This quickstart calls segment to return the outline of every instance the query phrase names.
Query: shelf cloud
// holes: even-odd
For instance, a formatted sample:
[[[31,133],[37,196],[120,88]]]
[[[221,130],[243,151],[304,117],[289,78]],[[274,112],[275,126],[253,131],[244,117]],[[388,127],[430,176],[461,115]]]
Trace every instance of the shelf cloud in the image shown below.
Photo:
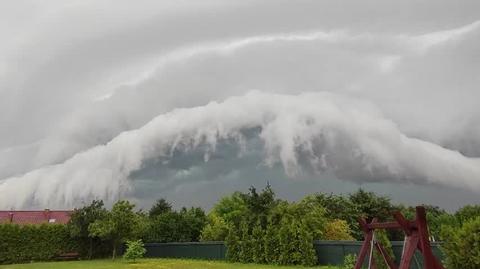
[[[370,1],[345,5],[333,1],[210,1],[189,5],[180,1],[145,1],[144,5],[133,6],[127,1],[87,1],[67,3],[56,1],[34,5],[26,0],[0,4],[0,34],[5,41],[0,44],[0,198],[1,208],[72,207],[94,198],[110,201],[120,198],[152,200],[155,194],[139,193],[141,185],[185,189],[215,183],[242,188],[240,174],[247,174],[253,179],[244,181],[249,185],[264,176],[261,171],[275,171],[292,181],[306,177],[321,182],[327,177],[338,182],[338,189],[351,182],[358,185],[383,183],[387,186],[421,186],[432,193],[442,188],[474,197],[480,190],[480,97],[479,84],[480,8],[478,1],[467,1],[460,7],[445,1],[428,1],[423,6],[411,2]],[[411,198],[397,194],[402,203]],[[203,199],[199,193],[190,202]]]

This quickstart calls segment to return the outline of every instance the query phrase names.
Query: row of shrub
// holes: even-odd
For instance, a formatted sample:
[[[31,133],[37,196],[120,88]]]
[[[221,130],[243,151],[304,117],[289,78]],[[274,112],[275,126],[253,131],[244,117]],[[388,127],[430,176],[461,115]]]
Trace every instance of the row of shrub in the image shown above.
[[[0,227],[0,264],[9,263],[19,263],[33,260],[38,261],[51,260],[60,254],[75,251],[78,247],[75,241],[70,240],[70,235],[68,229],[65,225],[52,224],[34,225],[26,225],[22,226],[10,224],[2,224]]]

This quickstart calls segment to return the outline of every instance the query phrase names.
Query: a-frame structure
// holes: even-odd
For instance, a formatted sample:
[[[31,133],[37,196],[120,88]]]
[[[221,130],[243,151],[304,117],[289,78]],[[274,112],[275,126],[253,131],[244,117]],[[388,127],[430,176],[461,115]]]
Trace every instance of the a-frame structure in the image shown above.
[[[376,262],[372,255],[373,247],[383,258],[385,263],[392,269],[409,269],[416,249],[422,254],[423,258],[424,269],[445,269],[433,254],[431,249],[428,231],[425,208],[419,205],[416,209],[416,217],[414,221],[407,220],[399,211],[393,214],[395,221],[381,223],[374,219],[369,223],[364,219],[359,219],[360,226],[364,233],[365,240],[362,246],[356,262],[355,269],[361,269],[368,251],[370,250],[370,263],[371,268],[376,269]],[[386,252],[382,245],[374,240],[374,233],[375,229],[399,229],[403,230],[406,236],[404,244],[404,250],[398,267],[391,258]]]

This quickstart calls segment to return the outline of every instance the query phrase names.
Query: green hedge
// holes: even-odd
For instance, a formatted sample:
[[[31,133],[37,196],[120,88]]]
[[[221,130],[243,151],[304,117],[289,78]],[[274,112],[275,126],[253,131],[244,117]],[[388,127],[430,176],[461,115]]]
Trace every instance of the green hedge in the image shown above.
[[[0,224],[0,264],[19,263],[34,261],[43,261],[50,260],[62,253],[76,251],[76,247],[70,238],[66,225],[53,224],[33,225],[26,225],[22,226],[13,224]]]

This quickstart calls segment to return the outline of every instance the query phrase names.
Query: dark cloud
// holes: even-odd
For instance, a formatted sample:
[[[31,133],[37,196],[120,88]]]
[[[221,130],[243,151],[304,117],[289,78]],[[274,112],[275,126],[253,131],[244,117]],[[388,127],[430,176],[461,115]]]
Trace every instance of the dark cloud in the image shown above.
[[[259,182],[265,177],[278,178],[278,190],[285,198],[296,199],[322,182],[333,191],[350,191],[360,183],[390,195],[399,201],[430,201],[445,204],[446,197],[473,197],[471,193],[453,188],[469,186],[476,190],[480,182],[472,180],[480,152],[479,82],[480,2],[464,1],[461,5],[448,1],[387,1],[373,0],[358,2],[336,1],[213,1],[192,4],[179,1],[146,1],[141,5],[133,5],[128,1],[89,1],[73,2],[55,1],[39,4],[23,1],[0,4],[0,93],[0,194],[14,189],[19,193],[13,202],[17,206],[38,205],[59,206],[93,197],[115,199],[123,195],[146,202],[156,195],[149,190],[176,193],[180,205],[195,201],[207,206],[221,194]],[[254,153],[244,153],[238,137],[198,145],[182,147],[173,139],[164,141],[147,136],[164,137],[166,130],[147,131],[154,120],[180,108],[192,109],[191,115],[197,115],[194,108],[244,95],[253,89],[267,93],[281,93],[295,100],[298,94],[309,92],[325,92],[346,97],[359,114],[374,115],[371,106],[391,125],[371,124],[372,142],[355,138],[356,127],[343,131],[330,126],[324,128],[335,131],[335,145],[315,137],[289,152],[294,152],[295,158],[277,148],[269,149],[267,144],[289,146],[270,139],[281,139],[270,134],[252,147],[252,139],[262,133],[258,126],[239,126],[256,129],[249,134],[241,133]],[[449,181],[441,176],[440,156],[449,156],[453,172]],[[296,122],[288,122],[288,115],[281,114],[283,128],[295,130]],[[74,191],[80,181],[88,185],[80,191]],[[475,200],[459,198],[457,205]],[[48,196],[52,191],[59,195],[51,200]],[[405,157],[414,152],[414,162]],[[207,132],[199,124],[198,133]],[[330,155],[325,159],[319,158],[326,152]],[[100,181],[106,185],[89,186]],[[435,192],[444,194],[435,199]]]

